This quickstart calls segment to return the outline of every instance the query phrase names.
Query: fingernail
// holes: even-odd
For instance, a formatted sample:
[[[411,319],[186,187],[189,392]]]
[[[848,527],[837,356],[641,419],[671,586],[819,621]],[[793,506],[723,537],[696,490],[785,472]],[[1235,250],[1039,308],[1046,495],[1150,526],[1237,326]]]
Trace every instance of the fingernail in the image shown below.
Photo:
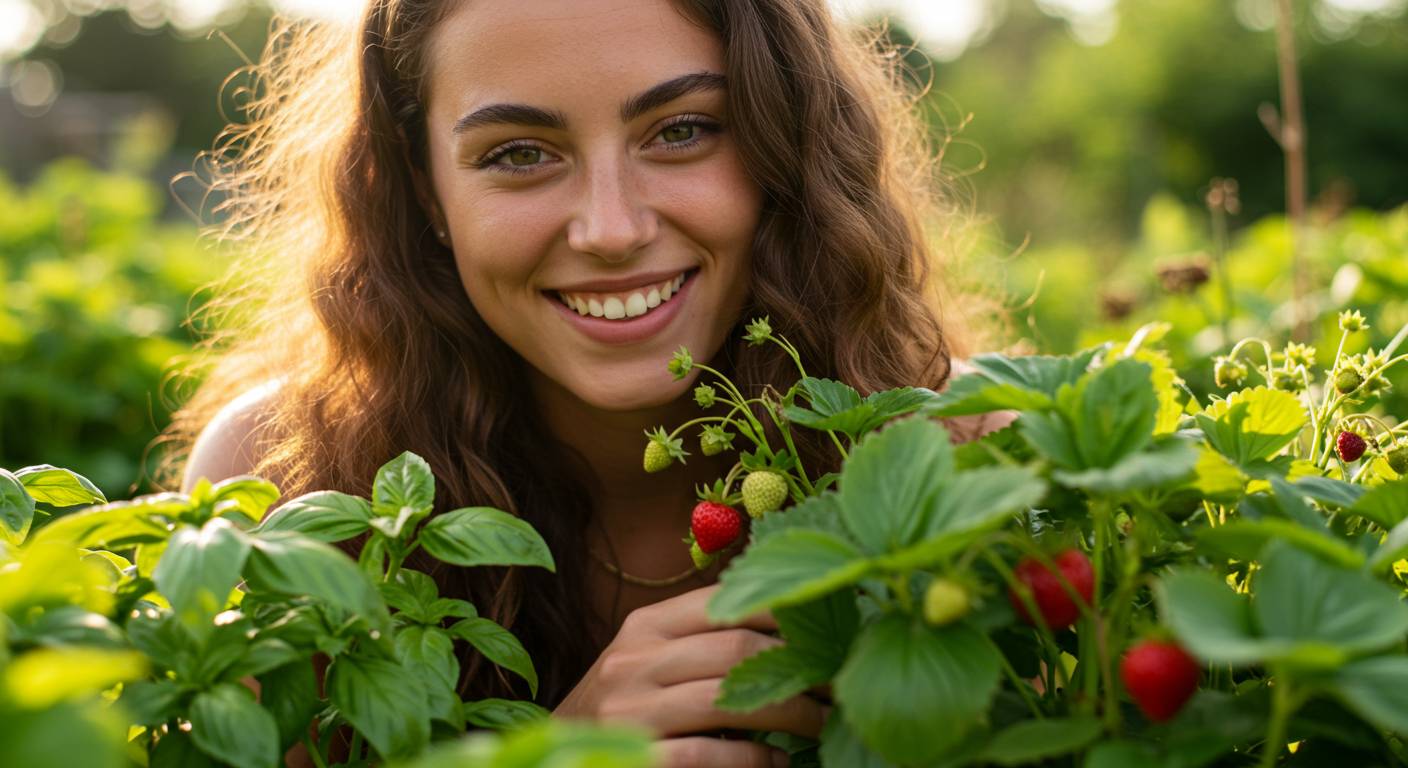
[[[776,768],[788,768],[790,765],[790,757],[787,753],[775,748],[772,752],[772,765]]]

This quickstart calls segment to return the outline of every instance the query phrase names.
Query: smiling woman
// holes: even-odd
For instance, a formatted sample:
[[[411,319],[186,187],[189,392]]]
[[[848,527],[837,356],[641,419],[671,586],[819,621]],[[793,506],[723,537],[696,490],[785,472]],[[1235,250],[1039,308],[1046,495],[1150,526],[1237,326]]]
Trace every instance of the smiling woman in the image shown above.
[[[484,504],[510,510],[542,532],[558,565],[556,575],[520,568],[459,570],[406,561],[435,575],[443,594],[465,598],[522,638],[540,671],[539,701],[562,717],[633,721],[655,731],[668,765],[746,765],[769,757],[763,744],[700,738],[729,729],[778,730],[815,737],[826,715],[824,696],[816,692],[745,715],[713,708],[722,675],[738,660],[776,643],[767,614],[727,628],[709,624],[703,610],[724,558],[696,573],[680,540],[695,500],[694,485],[722,476],[732,458],[699,456],[672,473],[641,473],[645,429],[691,417],[694,374],[675,381],[666,364],[681,345],[729,376],[752,398],[792,383],[792,361],[780,349],[744,345],[742,323],[766,314],[814,375],[846,380],[864,393],[908,384],[942,388],[968,340],[958,317],[941,313],[943,289],[922,222],[939,221],[922,134],[882,54],[835,26],[824,0],[561,0],[541,2],[372,0],[354,40],[327,26],[280,27],[262,61],[251,121],[230,133],[216,187],[228,195],[221,235],[247,246],[219,305],[227,335],[211,339],[212,367],[172,431],[189,449],[184,482],[251,471],[276,480],[286,497],[325,487],[361,494],[378,466],[405,449],[425,457],[437,476],[437,511]],[[461,689],[475,696],[522,694],[478,657],[466,659]],[[803,441],[795,447],[809,467],[835,466],[828,447]]]

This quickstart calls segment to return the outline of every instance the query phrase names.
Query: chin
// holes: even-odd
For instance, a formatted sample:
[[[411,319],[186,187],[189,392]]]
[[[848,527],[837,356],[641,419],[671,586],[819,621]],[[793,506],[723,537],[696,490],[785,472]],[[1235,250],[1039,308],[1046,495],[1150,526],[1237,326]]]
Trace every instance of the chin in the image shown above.
[[[622,376],[606,375],[583,382],[574,382],[568,386],[569,391],[586,405],[600,410],[617,413],[658,409],[676,401],[691,391],[696,374],[692,373],[684,379],[677,381],[666,371],[657,376]]]

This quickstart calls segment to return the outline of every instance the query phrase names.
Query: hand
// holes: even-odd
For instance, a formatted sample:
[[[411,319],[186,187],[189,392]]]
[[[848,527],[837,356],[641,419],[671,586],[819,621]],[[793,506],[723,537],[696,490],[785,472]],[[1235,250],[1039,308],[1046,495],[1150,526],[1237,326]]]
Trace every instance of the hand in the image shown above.
[[[651,730],[659,740],[655,749],[660,764],[669,768],[766,768],[775,765],[774,755],[785,758],[781,750],[745,740],[727,740],[700,735],[725,729],[781,731],[816,739],[830,709],[806,694],[744,715],[714,708],[723,678],[731,667],[750,656],[783,643],[765,632],[777,630],[776,622],[769,613],[753,616],[736,626],[710,624],[704,609],[718,585],[692,591],[636,610],[627,616],[615,638],[554,712],[556,716],[635,725]]]

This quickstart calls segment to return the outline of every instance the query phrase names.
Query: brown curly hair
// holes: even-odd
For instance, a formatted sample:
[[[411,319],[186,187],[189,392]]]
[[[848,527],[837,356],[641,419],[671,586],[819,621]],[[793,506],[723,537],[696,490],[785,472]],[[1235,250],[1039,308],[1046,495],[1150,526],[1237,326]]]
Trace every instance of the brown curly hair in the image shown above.
[[[552,708],[574,686],[602,649],[574,641],[593,620],[582,592],[588,562],[580,542],[594,515],[580,482],[580,459],[548,439],[525,386],[525,364],[475,313],[462,289],[452,253],[434,239],[428,215],[416,204],[411,167],[424,162],[423,53],[429,33],[452,5],[444,0],[371,0],[355,32],[331,25],[277,21],[247,93],[247,122],[230,127],[209,158],[215,171],[211,189],[221,197],[214,234],[242,254],[204,315],[220,330],[206,341],[207,363],[191,372],[203,382],[164,436],[174,446],[161,475],[170,484],[195,438],[224,405],[263,382],[279,381],[262,410],[257,473],[278,481],[286,497],[325,487],[366,495],[377,467],[405,449],[425,457],[437,476],[437,511],[478,504],[499,507],[525,518],[545,537],[559,566],[556,576],[537,569],[439,567],[430,560],[406,564],[432,573],[445,593],[468,599],[520,637],[538,665],[541,703]],[[731,128],[744,164],[765,195],[752,255],[752,301],[716,362],[750,394],[789,387],[796,377],[789,359],[772,346],[744,347],[740,323],[763,314],[796,346],[811,375],[843,379],[865,392],[905,385],[943,386],[953,357],[968,353],[971,337],[945,288],[936,257],[954,218],[936,191],[933,157],[892,55],[873,32],[854,36],[834,22],[824,0],[678,0],[679,10],[722,40]],[[465,658],[465,696],[522,695],[505,675],[485,673],[482,658]],[[835,466],[829,450],[811,441],[798,446],[808,466]]]

